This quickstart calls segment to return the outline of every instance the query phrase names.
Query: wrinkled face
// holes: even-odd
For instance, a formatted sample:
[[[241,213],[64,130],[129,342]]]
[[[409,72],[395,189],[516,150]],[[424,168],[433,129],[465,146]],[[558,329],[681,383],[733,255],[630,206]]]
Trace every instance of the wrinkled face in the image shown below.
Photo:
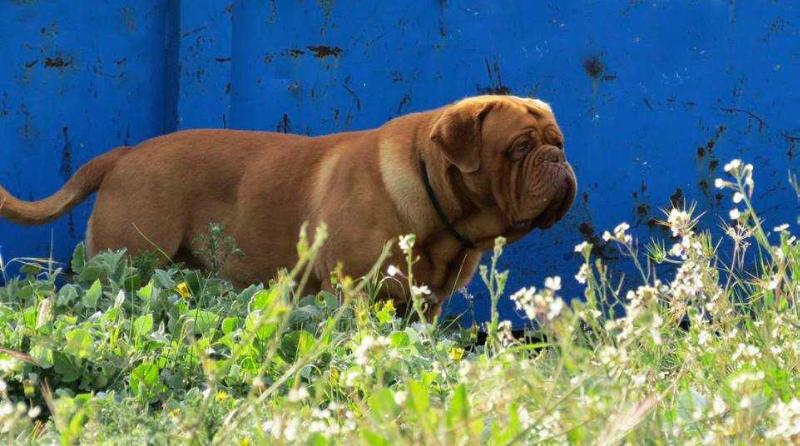
[[[461,171],[465,187],[486,206],[497,206],[508,220],[509,228],[506,235],[515,239],[535,228],[548,228],[565,215],[575,198],[577,186],[576,177],[564,154],[564,138],[548,105],[538,100],[505,96],[482,96],[467,99],[449,107],[434,128],[432,139],[440,144],[445,152],[445,157]],[[461,140],[452,144],[447,144],[448,140]]]

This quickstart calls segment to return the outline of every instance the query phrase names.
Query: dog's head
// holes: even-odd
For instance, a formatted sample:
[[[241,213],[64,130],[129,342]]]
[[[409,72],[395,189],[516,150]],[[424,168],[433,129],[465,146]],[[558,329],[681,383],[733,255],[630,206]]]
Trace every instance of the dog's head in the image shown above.
[[[460,172],[464,186],[480,207],[497,206],[508,219],[509,229],[507,236],[517,238],[536,227],[548,228],[565,215],[576,197],[577,181],[572,168],[565,158],[564,139],[549,105],[539,100],[509,96],[480,96],[466,99],[444,108],[432,128],[430,137],[449,163]]]

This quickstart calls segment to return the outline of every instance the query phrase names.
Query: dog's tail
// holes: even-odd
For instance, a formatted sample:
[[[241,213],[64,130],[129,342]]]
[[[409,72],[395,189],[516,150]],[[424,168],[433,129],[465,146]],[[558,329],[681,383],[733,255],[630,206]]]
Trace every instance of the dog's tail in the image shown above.
[[[120,158],[127,154],[130,149],[126,147],[120,147],[95,158],[80,168],[59,191],[45,199],[30,202],[17,199],[0,185],[0,216],[20,224],[32,225],[48,223],[62,215],[99,188],[106,173],[112,169]]]

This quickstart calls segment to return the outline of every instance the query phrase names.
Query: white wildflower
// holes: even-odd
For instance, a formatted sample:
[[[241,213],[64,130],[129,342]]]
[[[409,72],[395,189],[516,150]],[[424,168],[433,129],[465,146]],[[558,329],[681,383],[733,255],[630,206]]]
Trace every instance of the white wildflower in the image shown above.
[[[712,404],[712,409],[711,416],[713,417],[722,415],[727,410],[727,406],[722,398],[718,395],[716,395]]]
[[[782,224],[773,228],[773,231],[778,233],[787,231],[789,227],[789,225],[784,223],[785,224]]]
[[[627,360],[627,352],[623,349],[618,349],[611,345],[607,345],[602,347],[598,354],[598,358],[603,365],[612,367],[620,365]]]
[[[360,371],[355,369],[350,369],[344,376],[344,387],[355,387],[356,384],[361,375]]]
[[[538,293],[535,287],[523,288],[513,294],[510,298],[515,304],[516,309],[524,311],[528,319],[535,320],[542,316],[546,316],[547,320],[551,320],[558,316],[565,306],[563,300],[554,294],[556,288],[560,288],[560,279],[552,278],[546,281],[546,289]]]
[[[14,405],[10,402],[7,401],[1,404],[0,405],[0,419],[7,417],[14,413],[15,411]]]
[[[746,409],[752,406],[752,401],[750,397],[746,396],[741,398],[740,403],[739,405],[741,409]]]
[[[419,296],[430,295],[431,293],[430,289],[426,285],[423,285],[419,286],[412,286],[411,291],[413,296],[414,295]]]
[[[28,410],[27,414],[29,418],[33,419],[37,417],[41,414],[41,408],[38,406],[33,406]]]
[[[778,288],[780,281],[780,277],[777,275],[773,275],[770,279],[767,285],[767,289],[770,290],[774,290]]]
[[[413,247],[415,242],[415,234],[409,234],[407,235],[403,235],[399,237],[399,246],[401,250],[405,253],[409,253]]]
[[[528,428],[532,425],[534,421],[533,417],[531,417],[526,407],[520,406],[517,411],[518,418],[521,425],[524,429]]]
[[[741,165],[741,160],[739,159],[734,159],[724,165],[724,171],[727,173],[732,173],[736,171]]]
[[[615,235],[619,236],[620,235],[625,233],[630,227],[628,223],[624,222],[622,222],[615,227],[614,231]]]
[[[729,215],[730,219],[734,220],[738,220],[741,216],[739,209],[735,208],[729,211]]]
[[[544,283],[545,287],[553,291],[557,291],[561,289],[561,278],[558,276],[554,276],[552,277],[546,277]]]
[[[781,247],[773,247],[772,251],[773,255],[778,262],[781,263],[785,261],[785,255]]]
[[[574,276],[577,282],[581,284],[585,284],[587,281],[591,272],[588,264],[584,263],[585,264],[582,264],[577,274]]]
[[[732,197],[733,202],[737,204],[743,201],[744,197],[744,196],[740,191],[739,193],[738,191],[733,194],[733,199]]]
[[[560,298],[555,298],[548,306],[548,311],[546,316],[548,320],[552,320],[558,316],[561,312],[565,306],[564,301]]]
[[[288,401],[293,402],[301,402],[309,397],[309,393],[306,388],[301,386],[296,389],[292,389],[288,392],[287,397]]]
[[[120,308],[123,304],[126,298],[125,294],[123,290],[120,290],[117,295],[115,299],[115,304],[113,305],[117,308]]]
[[[400,270],[395,266],[393,265],[389,265],[387,269],[387,274],[392,277],[396,276],[396,275],[400,274]]]
[[[584,241],[574,246],[574,252],[579,253],[584,253],[590,246],[589,242]]]
[[[749,382],[760,382],[764,379],[765,375],[763,371],[759,371],[757,372],[744,372],[740,373],[731,379],[729,385],[734,391],[738,391],[743,385]]]
[[[374,350],[378,350],[390,344],[390,339],[384,336],[379,336],[376,338],[370,335],[366,335],[361,340],[361,342],[354,352],[355,362],[362,366],[368,363],[370,358],[370,352]]]
[[[626,233],[630,227],[628,223],[624,222],[616,226],[614,230],[614,235],[615,239],[621,242],[628,243],[632,242],[632,237]]]
[[[297,438],[299,423],[300,422],[298,418],[291,418],[285,419],[279,415],[263,424],[263,429],[267,432],[271,434],[273,438],[285,440],[289,442],[294,442]]]
[[[536,307],[532,304],[536,290],[533,286],[529,288],[522,288],[510,296],[510,300],[515,303],[515,307],[519,310],[523,310],[528,318],[532,320],[536,318]]]
[[[500,341],[503,346],[508,346],[512,344],[515,340],[513,335],[511,322],[509,320],[505,320],[498,323],[498,334]]]
[[[669,213],[667,221],[671,229],[673,237],[675,237],[682,233],[687,231],[690,227],[691,222],[691,218],[690,214],[683,210],[675,208],[672,208]]]
[[[766,431],[764,436],[768,439],[780,439],[787,440],[787,444],[795,444],[800,435],[800,401],[795,397],[790,400],[788,404],[778,400],[773,404],[769,411],[773,416],[775,424],[773,428]]]
[[[331,401],[328,405],[327,410],[333,412],[339,411],[339,410],[343,408],[342,404],[339,403],[335,401]]]
[[[707,331],[703,330],[698,334],[698,345],[702,346],[708,343],[708,342],[711,338],[711,334]]]

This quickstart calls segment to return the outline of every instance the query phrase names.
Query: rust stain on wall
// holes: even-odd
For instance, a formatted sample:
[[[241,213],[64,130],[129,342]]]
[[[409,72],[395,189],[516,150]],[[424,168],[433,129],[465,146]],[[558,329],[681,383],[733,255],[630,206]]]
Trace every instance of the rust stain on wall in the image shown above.
[[[316,58],[334,57],[338,58],[343,54],[343,50],[338,47],[325,46],[321,45],[319,46],[309,46],[307,47],[312,53]]]
[[[73,61],[73,57],[64,58],[60,55],[55,57],[48,57],[45,59],[44,66],[46,68],[64,69],[72,65]]]

